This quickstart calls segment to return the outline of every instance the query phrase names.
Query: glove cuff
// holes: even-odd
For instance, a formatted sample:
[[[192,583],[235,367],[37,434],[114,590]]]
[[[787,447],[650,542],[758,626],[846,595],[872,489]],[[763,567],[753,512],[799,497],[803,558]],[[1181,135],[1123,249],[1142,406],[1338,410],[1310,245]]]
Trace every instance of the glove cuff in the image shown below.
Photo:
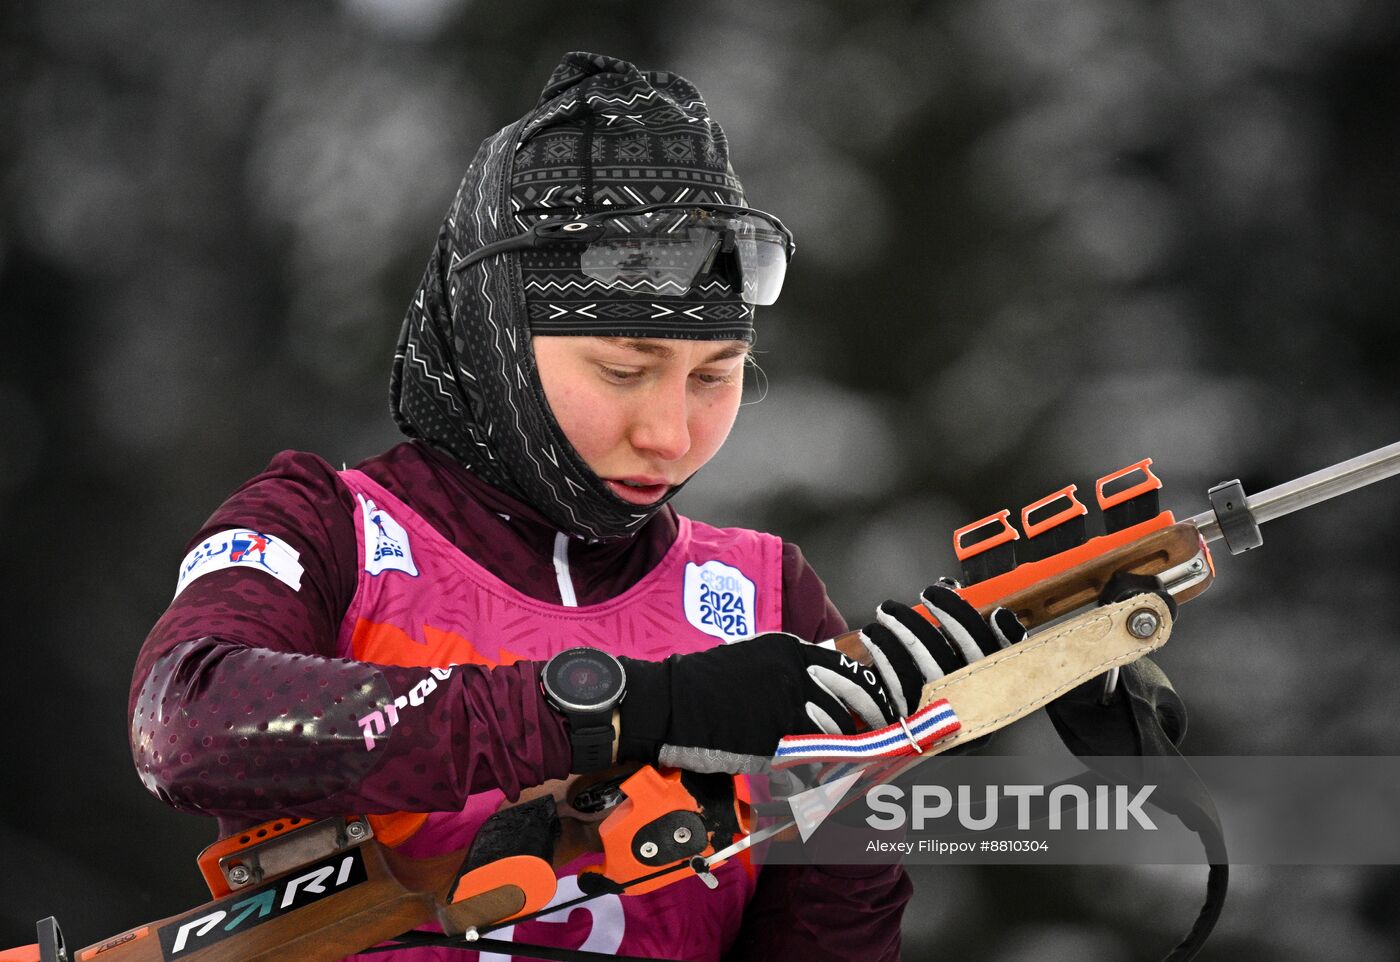
[[[627,676],[627,691],[619,706],[620,728],[618,750],[618,761],[638,761],[649,764],[657,764],[659,752],[669,730],[671,717],[671,660],[658,662],[619,657]]]

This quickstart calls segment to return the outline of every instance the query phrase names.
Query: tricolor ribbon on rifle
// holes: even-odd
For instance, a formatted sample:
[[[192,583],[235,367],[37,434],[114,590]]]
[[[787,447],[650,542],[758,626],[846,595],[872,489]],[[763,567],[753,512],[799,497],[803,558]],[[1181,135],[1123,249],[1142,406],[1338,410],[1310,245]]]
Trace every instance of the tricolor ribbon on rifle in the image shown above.
[[[909,716],[887,726],[854,735],[792,735],[781,739],[774,757],[776,768],[811,762],[835,762],[903,757],[922,753],[930,745],[957,732],[961,725],[953,708],[946,699],[937,699]]]

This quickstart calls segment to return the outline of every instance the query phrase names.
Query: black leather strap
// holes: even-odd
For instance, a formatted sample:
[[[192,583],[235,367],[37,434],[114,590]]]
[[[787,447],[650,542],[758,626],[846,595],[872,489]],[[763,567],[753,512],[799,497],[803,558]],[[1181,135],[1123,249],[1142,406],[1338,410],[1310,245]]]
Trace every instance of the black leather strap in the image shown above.
[[[1146,658],[1122,668],[1118,695],[1109,706],[1100,703],[1100,685],[1091,681],[1046,707],[1049,715],[1066,747],[1092,770],[1123,781],[1126,773],[1105,768],[1103,762],[1112,757],[1162,757],[1177,760],[1193,778],[1170,792],[1162,791],[1153,802],[1180,819],[1182,823],[1200,837],[1209,863],[1205,900],[1187,936],[1165,958],[1164,962],[1186,962],[1196,957],[1219,918],[1227,892],[1229,867],[1222,827],[1210,794],[1177,749],[1186,731],[1186,707],[1161,669]]]

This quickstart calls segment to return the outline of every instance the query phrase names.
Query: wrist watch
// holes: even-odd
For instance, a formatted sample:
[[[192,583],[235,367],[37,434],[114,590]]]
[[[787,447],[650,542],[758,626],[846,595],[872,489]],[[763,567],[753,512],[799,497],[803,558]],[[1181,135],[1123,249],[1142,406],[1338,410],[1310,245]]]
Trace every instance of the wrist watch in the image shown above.
[[[564,715],[569,725],[572,748],[572,773],[586,773],[604,770],[611,765],[614,736],[612,713],[625,694],[626,674],[622,665],[615,657],[598,649],[582,646],[568,649],[553,656],[545,665],[541,675],[542,688],[549,704]]]

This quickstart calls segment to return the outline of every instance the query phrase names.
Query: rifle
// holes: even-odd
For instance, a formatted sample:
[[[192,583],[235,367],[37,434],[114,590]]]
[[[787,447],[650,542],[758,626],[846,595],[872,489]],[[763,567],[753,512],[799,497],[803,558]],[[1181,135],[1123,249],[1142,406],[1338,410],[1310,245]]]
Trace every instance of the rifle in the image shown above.
[[[142,925],[77,951],[68,950],[55,918],[38,922],[38,943],[0,953],[0,962],[249,962],[293,957],[311,962],[328,962],[382,943],[447,945],[528,954],[532,947],[485,938],[495,928],[609,893],[641,893],[695,873],[713,887],[712,869],[768,838],[810,828],[793,799],[790,816],[755,832],[754,806],[711,776],[642,766],[569,780],[525,799],[489,819],[469,849],[428,859],[409,858],[375,837],[374,816],[273,820],[211,845],[198,859],[213,900],[185,913]],[[1112,698],[1118,668],[1166,642],[1177,605],[1198,597],[1216,578],[1210,544],[1223,540],[1232,555],[1261,545],[1260,524],[1400,473],[1400,441],[1251,496],[1236,479],[1208,489],[1210,509],[1179,522],[1158,504],[1161,484],[1147,458],[1096,480],[1094,488],[1106,533],[1088,537],[1085,507],[1071,484],[1023,508],[1018,532],[1005,509],[955,531],[952,542],[966,582],[956,590],[985,614],[1002,605],[1039,632],[926,688],[918,714],[942,703],[957,709],[958,721],[924,738],[909,732],[904,765],[879,770],[878,780],[1027,715],[1082,678],[1104,676],[1104,699]],[[602,867],[580,874],[581,898],[554,906],[555,869],[582,848],[603,852]],[[854,660],[870,663],[857,631],[836,638],[837,647]],[[577,822],[570,845],[555,847],[560,815]],[[548,958],[617,959],[592,953],[543,950]],[[1014,712],[998,699],[1007,688],[1027,685],[1037,691],[1019,691]],[[429,923],[441,927],[442,935],[412,931]],[[1201,942],[1215,919],[1197,924]],[[1025,537],[1019,563],[1015,545]]]

